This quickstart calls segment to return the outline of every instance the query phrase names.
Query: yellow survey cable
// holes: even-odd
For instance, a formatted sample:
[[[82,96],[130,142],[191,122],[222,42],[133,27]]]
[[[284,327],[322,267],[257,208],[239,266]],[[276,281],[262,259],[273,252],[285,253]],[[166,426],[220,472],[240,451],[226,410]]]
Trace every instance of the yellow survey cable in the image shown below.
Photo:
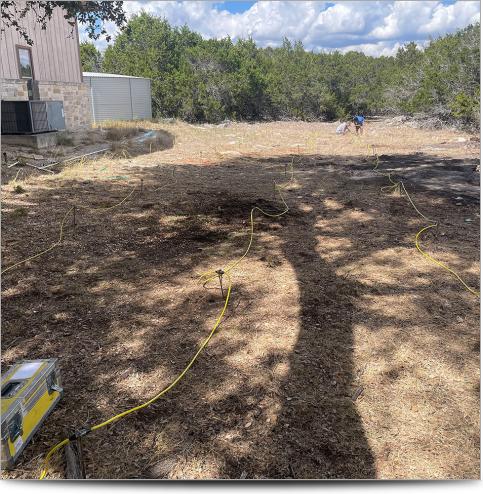
[[[479,292],[467,285],[458,273],[433,257],[422,249],[419,243],[420,237],[422,233],[430,229],[438,226],[439,223],[429,218],[418,209],[408,192],[403,181],[394,182],[391,177],[391,173],[385,174],[381,172],[377,169],[379,165],[379,158],[373,146],[372,149],[375,160],[374,172],[381,173],[388,178],[391,183],[391,185],[381,187],[381,191],[394,189],[398,187],[403,190],[406,197],[416,213],[431,224],[422,228],[422,229],[418,231],[415,237],[415,244],[416,248],[426,259],[444,269],[457,278],[464,287],[471,293],[479,297]],[[367,144],[368,156],[370,147]]]
[[[139,405],[124,411],[104,421],[89,428],[88,432],[100,429],[128,415],[145,408],[158,400],[175,386],[185,375],[193,365],[200,354],[209,342],[219,326],[226,311],[229,301],[231,293],[232,285],[231,277],[229,273],[225,273],[228,279],[228,286],[223,307],[218,316],[214,324],[212,329],[208,335],[203,341],[195,354],[180,374],[172,382],[153,397],[147,401]],[[69,443],[73,438],[67,438],[63,440],[50,449],[45,458],[44,465],[39,479],[41,480],[45,478],[48,472],[49,464],[52,455]]]
[[[59,236],[58,240],[48,248],[34,255],[28,257],[2,270],[0,274],[4,275],[3,274],[20,265],[37,258],[49,252],[61,244],[63,239],[64,233],[64,228],[65,222],[69,214],[74,211],[74,208],[78,208],[83,209],[90,210],[95,212],[100,211],[104,212],[110,210],[119,206],[125,202],[134,192],[136,188],[136,185],[128,195],[119,202],[111,206],[106,207],[94,208],[86,206],[75,205],[70,208],[64,216],[62,220],[60,225]]]
[[[410,196],[406,189],[403,181],[400,181],[399,183],[407,198],[414,209],[422,218],[431,223],[433,223],[433,226],[437,226],[439,222],[432,220],[422,213],[417,207]]]
[[[284,210],[278,213],[269,213],[257,206],[252,208],[250,214],[250,220],[249,241],[247,247],[244,252],[239,258],[222,268],[225,273],[234,269],[248,254],[252,246],[254,235],[254,215],[255,211],[259,211],[265,216],[274,218],[282,216],[288,212],[289,208],[281,192],[281,190],[285,188],[293,182],[294,176],[293,160],[292,158],[291,167],[291,177],[289,181],[283,184],[274,184],[279,194],[281,200],[284,205]],[[204,281],[205,284],[214,279],[219,275],[215,271],[210,270],[200,275],[200,279]]]
[[[286,187],[293,181],[294,177],[293,159],[292,158],[291,169],[291,178],[287,183],[279,185],[275,184],[285,208],[281,213],[267,213],[257,206],[253,207],[250,214],[250,238],[248,246],[243,255],[238,259],[232,263],[225,269],[217,272],[211,270],[200,277],[205,279],[204,284],[220,274],[226,274],[228,279],[228,287],[223,308],[222,308],[211,331],[199,347],[196,353],[182,372],[178,375],[174,381],[149,400],[137,406],[120,413],[88,429],[85,433],[100,429],[126,416],[150,405],[159,399],[176,385],[185,375],[197,359],[200,354],[209,342],[219,326],[226,311],[231,294],[232,284],[230,272],[246,257],[252,245],[254,233],[254,212],[258,210],[268,217],[277,217],[281,216],[287,212],[289,208],[280,190]],[[44,465],[39,479],[41,480],[45,478],[47,474],[50,460],[53,455],[71,441],[71,438],[65,438],[50,449],[45,458]],[[205,277],[206,274],[211,274],[212,272],[216,274],[211,277]]]
[[[422,233],[432,228],[437,226],[437,224],[433,224],[427,226],[423,228],[416,234],[415,239],[415,244],[417,249],[423,256],[429,260],[447,271],[457,278],[460,282],[469,292],[478,297],[480,296],[479,292],[467,285],[457,272],[447,266],[443,263],[434,258],[420,247],[419,240]]]
[[[375,165],[372,170],[375,172],[380,174],[388,178],[392,185],[384,186],[380,187],[382,192],[387,189],[389,190],[394,189],[400,185],[400,182],[394,182],[391,176],[393,172],[385,173],[381,172],[378,168],[380,163],[378,154],[375,150],[375,148],[373,144],[372,147],[372,154],[374,158],[375,162]],[[367,143],[368,157],[370,157],[370,147]]]
[[[61,222],[60,226],[59,237],[56,242],[46,249],[38,253],[20,261],[8,267],[1,271],[2,275],[7,272],[22,264],[39,257],[49,252],[62,243],[64,231],[65,222],[69,214],[73,211],[74,207],[71,207],[64,216]]]
[[[379,159],[378,155],[375,151],[374,145],[372,145],[372,155],[374,156],[375,160],[375,165],[373,169],[374,170],[376,170],[379,164]],[[370,154],[371,146],[367,143],[367,154],[369,158]]]
[[[138,186],[134,186],[129,194],[126,196],[119,202],[113,205],[104,207],[105,206],[97,207],[99,208],[94,207],[79,205],[75,205],[76,208],[83,209],[95,212],[100,211],[105,212],[115,208],[121,205],[130,198],[132,194],[133,194],[137,187]]]

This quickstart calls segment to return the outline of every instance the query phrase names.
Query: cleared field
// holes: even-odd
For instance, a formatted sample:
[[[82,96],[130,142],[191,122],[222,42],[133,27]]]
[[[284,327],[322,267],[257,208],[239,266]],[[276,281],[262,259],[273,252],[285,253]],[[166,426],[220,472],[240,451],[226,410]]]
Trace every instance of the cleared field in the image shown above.
[[[273,213],[284,209],[273,184],[291,180],[282,194],[290,210],[278,219],[256,215],[254,244],[248,255],[232,273],[233,291],[226,317],[210,344],[181,383],[156,404],[84,439],[87,475],[92,478],[479,478],[479,300],[448,272],[427,261],[414,247],[414,235],[428,223],[417,214],[404,195],[385,191],[387,177],[374,172],[373,148],[380,158],[378,169],[403,180],[418,209],[440,225],[421,236],[423,249],[458,272],[470,287],[479,289],[479,176],[473,171],[479,159],[479,143],[459,131],[426,131],[369,121],[364,137],[336,136],[334,124],[306,123],[231,124],[225,127],[142,123],[144,129],[162,130],[172,136],[172,147],[162,151],[125,149],[125,158],[106,157],[72,164],[55,174],[10,182],[2,187],[2,269],[51,246],[59,237],[59,224],[73,205],[77,205],[76,226],[68,215],[62,243],[42,256],[3,274],[2,370],[21,358],[59,357],[65,391],[64,399],[35,437],[15,470],[3,475],[12,478],[38,477],[45,452],[73,429],[98,422],[150,398],[179,374],[212,326],[224,302],[216,282],[202,287],[198,273],[221,267],[242,255],[247,245],[250,209],[256,205]],[[49,475],[54,478],[64,477],[63,455],[55,456]],[[135,189],[126,201],[111,210],[86,210],[79,207],[104,208],[118,203]]]

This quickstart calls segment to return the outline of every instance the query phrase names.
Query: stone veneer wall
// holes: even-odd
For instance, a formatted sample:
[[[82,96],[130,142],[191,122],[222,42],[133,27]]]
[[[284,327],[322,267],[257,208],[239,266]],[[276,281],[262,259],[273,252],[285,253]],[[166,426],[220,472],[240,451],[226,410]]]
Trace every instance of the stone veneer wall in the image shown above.
[[[39,95],[41,100],[59,100],[63,101],[66,126],[67,130],[75,130],[90,127],[91,123],[91,112],[90,89],[88,85],[83,83],[71,83],[38,81]],[[0,91],[1,99],[10,100],[28,100],[27,81],[23,80],[0,79]]]
[[[2,100],[13,100],[17,101],[28,100],[27,82],[28,81],[24,80],[0,79],[0,94]]]
[[[63,102],[66,124],[66,129],[71,130],[85,128],[91,126],[91,113],[90,90],[89,86],[83,83],[79,84],[75,83],[49,82],[39,82],[39,92],[41,100],[62,100]]]

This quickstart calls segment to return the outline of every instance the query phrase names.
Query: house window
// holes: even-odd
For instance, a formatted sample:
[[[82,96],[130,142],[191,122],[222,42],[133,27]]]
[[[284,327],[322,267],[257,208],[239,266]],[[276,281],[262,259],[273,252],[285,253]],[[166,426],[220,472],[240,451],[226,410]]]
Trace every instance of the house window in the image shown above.
[[[32,79],[34,78],[33,71],[31,52],[30,48],[21,47],[17,47],[18,60],[19,64],[19,72],[20,78]]]

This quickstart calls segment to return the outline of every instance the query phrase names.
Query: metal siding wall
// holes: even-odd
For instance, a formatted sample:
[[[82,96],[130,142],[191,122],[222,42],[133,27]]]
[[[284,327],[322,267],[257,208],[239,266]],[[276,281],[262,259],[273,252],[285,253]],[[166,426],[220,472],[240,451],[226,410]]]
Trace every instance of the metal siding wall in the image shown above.
[[[125,120],[152,119],[151,96],[151,81],[147,79],[136,79],[124,77],[120,78],[112,77],[98,77],[84,76],[84,82],[90,86],[91,90],[92,120],[97,123],[107,120]]]
[[[131,120],[131,108],[129,78],[91,77],[90,82],[92,89],[91,95],[93,99],[92,103],[94,108],[95,116],[95,122],[101,122],[107,120]]]
[[[36,21],[33,13],[29,12],[20,24],[25,26],[34,44],[31,48],[35,78],[40,81],[65,82],[82,82],[78,48],[78,38],[76,29],[71,27],[63,17],[63,9],[55,8],[51,20],[47,25],[46,30],[42,30],[40,25]],[[17,57],[15,45],[27,46],[26,42],[12,27],[1,33],[1,52],[2,60],[0,78],[15,79],[19,78]]]
[[[152,117],[150,79],[130,79],[131,83],[132,106],[133,110],[133,119],[151,119]]]

